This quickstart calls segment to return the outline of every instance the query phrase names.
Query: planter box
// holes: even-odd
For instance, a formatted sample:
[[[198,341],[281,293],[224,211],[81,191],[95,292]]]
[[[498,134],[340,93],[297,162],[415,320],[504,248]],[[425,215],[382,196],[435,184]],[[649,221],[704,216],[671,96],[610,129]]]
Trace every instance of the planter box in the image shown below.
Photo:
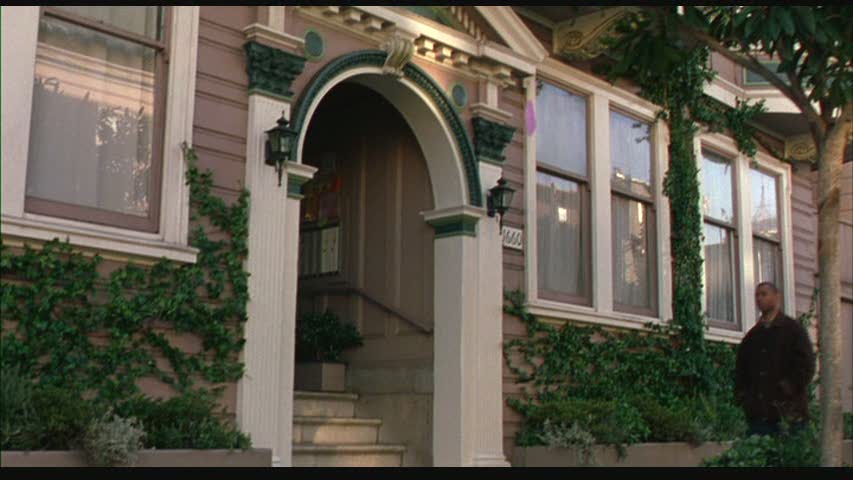
[[[338,392],[344,392],[346,385],[346,364],[342,363],[322,362],[300,362],[295,364],[295,372],[294,385],[296,390],[307,391]]]
[[[596,466],[611,467],[696,467],[705,459],[719,455],[731,447],[731,442],[707,443],[694,447],[686,443],[653,443],[637,444],[627,447],[627,456],[619,461],[615,447],[599,445],[594,446],[592,452]],[[512,463],[516,467],[571,467],[584,466],[579,449],[571,449],[540,447],[515,447]],[[848,465],[853,465],[853,440],[844,440],[842,450],[842,462]]]
[[[271,467],[272,463],[271,449],[250,449],[245,451],[235,450],[145,450],[140,451],[134,467]],[[85,467],[89,466],[83,453],[79,451],[2,451],[0,455],[0,466],[5,467]]]
[[[653,443],[635,444],[627,447],[627,456],[620,460],[615,447],[602,445],[597,445],[592,448],[594,466],[613,467],[696,467],[705,459],[721,454],[731,446],[731,442],[707,443],[694,447],[686,443],[674,442],[670,443]],[[572,467],[585,466],[579,449],[536,447],[515,447],[512,463],[514,467]]]

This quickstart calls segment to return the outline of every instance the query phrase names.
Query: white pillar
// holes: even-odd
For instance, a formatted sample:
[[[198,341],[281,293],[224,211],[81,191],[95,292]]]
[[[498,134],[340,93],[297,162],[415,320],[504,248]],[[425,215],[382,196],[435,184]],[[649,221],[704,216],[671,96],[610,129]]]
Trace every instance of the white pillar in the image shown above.
[[[503,336],[502,332],[503,316],[503,262],[502,237],[498,217],[484,216],[478,224],[479,308],[474,339],[477,352],[477,364],[471,378],[476,378],[477,394],[475,403],[477,424],[476,435],[477,439],[473,465],[484,467],[509,467],[503,452]],[[488,189],[495,185],[502,174],[502,167],[479,161],[483,198],[487,198]]]
[[[507,466],[502,451],[502,376],[501,249],[497,221],[486,216],[484,210],[465,206],[425,213],[425,220],[435,228],[435,294],[433,452],[434,466]]]
[[[250,192],[248,255],[245,265],[249,273],[248,286],[250,299],[247,306],[246,343],[243,353],[245,373],[238,386],[237,419],[240,428],[251,435],[254,447],[273,449],[273,462],[275,466],[289,466],[291,461],[291,443],[293,388],[294,319],[296,296],[296,257],[298,253],[298,199],[288,197],[288,182],[291,169],[284,173],[280,187],[275,170],[264,162],[265,131],[274,125],[283,112],[289,117],[290,104],[258,94],[249,96],[246,168],[246,185]],[[299,173],[309,178],[313,171],[312,167],[298,166]]]

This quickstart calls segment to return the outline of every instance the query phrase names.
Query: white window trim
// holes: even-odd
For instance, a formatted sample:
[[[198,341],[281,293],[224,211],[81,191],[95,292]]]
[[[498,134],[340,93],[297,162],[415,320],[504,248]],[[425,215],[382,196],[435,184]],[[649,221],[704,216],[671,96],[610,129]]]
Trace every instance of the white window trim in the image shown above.
[[[34,73],[39,17],[39,6],[9,6],[2,9],[2,235],[23,242],[29,240],[44,241],[54,238],[67,239],[72,245],[150,259],[162,258],[191,263],[196,261],[197,249],[188,246],[189,202],[189,189],[185,181],[185,166],[181,143],[192,144],[192,135],[198,38],[199,6],[174,6],[172,12],[169,72],[168,76],[159,233],[155,234],[27,213],[24,208]]]
[[[560,87],[587,96],[589,116],[589,179],[591,191],[591,217],[595,226],[591,234],[593,268],[592,273],[593,290],[592,307],[575,305],[538,298],[536,202],[536,133],[528,133],[525,145],[525,243],[525,271],[528,302],[532,313],[552,319],[572,320],[616,327],[638,329],[649,323],[661,324],[671,318],[671,293],[669,204],[663,193],[663,180],[668,166],[667,158],[668,130],[663,122],[652,123],[658,110],[656,106],[634,94],[617,88],[602,80],[552,59],[548,59],[539,66],[538,75],[541,79]],[[658,293],[658,317],[651,317],[615,311],[613,307],[612,286],[611,180],[610,139],[610,109],[615,109],[652,124],[654,181],[653,189],[656,217]],[[525,81],[526,102],[536,103],[536,78],[530,77]]]
[[[729,330],[710,327],[708,336],[723,337],[739,339],[755,325],[753,288],[755,281],[751,217],[750,172],[753,160],[739,152],[735,140],[717,133],[706,133],[696,138],[694,143],[701,192],[703,179],[702,168],[702,148],[706,146],[732,160],[735,179],[734,199],[736,203],[739,265],[738,273],[739,289],[739,314],[741,321],[741,330]],[[796,307],[793,256],[793,239],[791,219],[791,203],[792,173],[790,165],[786,164],[763,152],[758,152],[754,159],[755,165],[761,170],[778,177],[779,193],[780,237],[783,265],[782,269],[783,291],[785,302],[784,309],[787,314],[794,315]],[[704,291],[702,297],[702,311],[706,309]],[[701,254],[704,261],[704,247]]]

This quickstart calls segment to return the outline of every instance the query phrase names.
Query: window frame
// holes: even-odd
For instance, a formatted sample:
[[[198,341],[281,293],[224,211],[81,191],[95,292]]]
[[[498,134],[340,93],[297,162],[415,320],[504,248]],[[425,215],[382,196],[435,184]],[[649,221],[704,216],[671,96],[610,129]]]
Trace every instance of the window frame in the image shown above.
[[[586,176],[535,159],[535,165],[536,173],[542,172],[547,175],[569,181],[577,184],[579,188],[581,208],[582,225],[591,225],[591,200],[592,192],[590,174],[591,167],[590,152],[591,133],[588,127],[585,132],[587,145],[586,152]],[[591,285],[587,285],[583,295],[577,295],[537,288],[537,296],[550,301],[575,305],[590,308],[593,304],[593,289]],[[591,104],[589,96],[585,94],[551,81],[537,79],[536,92],[538,96],[539,83],[547,83],[572,95],[581,97],[586,105],[586,121],[589,126],[591,115]],[[592,244],[590,232],[581,231],[581,242],[589,253]],[[592,269],[592,259],[590,255],[585,261],[585,266],[587,277],[591,278],[593,274]],[[533,188],[538,192],[539,184],[538,179]],[[538,141],[535,136],[530,141]],[[538,233],[535,239],[538,246]],[[536,273],[538,279],[538,265]]]
[[[41,8],[39,19],[47,17],[55,19],[156,50],[153,102],[151,156],[151,170],[149,180],[149,211],[145,217],[84,205],[26,195],[24,208],[25,212],[139,231],[155,233],[160,229],[161,196],[163,161],[163,147],[165,132],[165,113],[169,64],[168,59],[168,51],[172,35],[170,31],[172,12],[172,8],[164,8],[158,18],[158,22],[162,31],[160,40],[155,40],[100,22],[53,7],[47,6]]]
[[[538,272],[536,191],[538,170],[536,159],[536,132],[528,131],[525,146],[525,282],[530,312],[547,319],[559,321],[568,320],[641,330],[647,323],[662,324],[671,318],[671,281],[668,264],[670,262],[668,241],[661,242],[657,239],[669,239],[669,223],[661,218],[669,218],[668,204],[664,200],[662,182],[652,181],[652,194],[655,207],[655,258],[657,315],[651,316],[618,310],[613,306],[612,281],[612,239],[610,138],[609,134],[610,110],[616,110],[650,125],[653,176],[660,179],[667,169],[666,150],[668,132],[664,123],[656,121],[657,106],[623,89],[615,88],[607,82],[552,58],[547,58],[538,67],[536,75],[525,80],[526,103],[536,105],[536,81],[541,80],[587,98],[588,112],[588,152],[589,164],[591,261],[594,267],[591,271],[592,305],[586,306],[544,299],[538,296]]]
[[[739,288],[738,296],[740,325],[738,329],[725,328],[709,323],[709,338],[717,338],[730,341],[737,341],[756,324],[757,318],[755,314],[753,289],[757,275],[755,270],[752,222],[751,187],[750,170],[754,168],[777,178],[777,195],[779,222],[779,245],[781,249],[781,270],[784,311],[790,315],[794,315],[796,308],[794,285],[793,242],[791,197],[792,185],[792,171],[791,166],[760,150],[752,160],[738,150],[735,140],[719,133],[704,133],[695,139],[694,148],[699,174],[700,190],[703,181],[702,162],[702,150],[706,149],[733,160],[735,211],[738,239],[735,244],[738,257],[737,264],[741,267],[737,277]],[[706,299],[703,291],[703,311],[706,310]],[[704,261],[704,247],[701,253]],[[703,261],[703,280],[705,274]],[[703,213],[703,223],[706,218]]]
[[[783,183],[783,177],[761,165],[750,166],[749,175],[755,170],[773,178],[776,189],[776,210],[779,233],[776,239],[758,232],[752,231],[752,259],[754,267],[754,274],[757,285],[758,281],[758,271],[760,267],[755,257],[756,251],[755,246],[756,240],[772,244],[779,252],[779,265],[777,265],[778,271],[781,278],[776,282],[776,286],[782,294],[784,304],[786,303],[787,291],[786,285],[787,281],[785,277],[785,250],[783,247],[784,232],[782,229],[782,216],[784,200],[781,195]],[[752,224],[752,205],[750,204],[750,227]],[[753,196],[750,194],[750,202]]]
[[[613,183],[612,156],[610,161],[611,207],[611,219],[612,215],[613,196],[616,196],[643,204],[646,208],[650,219],[647,223],[649,242],[649,254],[653,259],[652,264],[654,282],[650,285],[652,302],[651,307],[647,308],[624,304],[620,304],[614,297],[613,304],[614,311],[650,317],[657,317],[659,309],[659,282],[657,276],[659,266],[657,261],[658,241],[656,229],[651,227],[657,225],[657,204],[655,200],[655,185],[657,181],[657,173],[658,167],[655,162],[654,125],[646,120],[639,118],[616,105],[611,104],[610,113],[617,113],[641,123],[647,124],[649,129],[650,193],[648,197],[627,190]],[[608,137],[608,142],[613,140]]]
[[[36,244],[56,238],[66,240],[80,250],[95,252],[117,259],[133,259],[142,263],[152,263],[161,258],[194,264],[198,250],[188,245],[189,203],[189,188],[185,182],[185,164],[181,147],[183,143],[192,144],[192,138],[200,6],[171,6],[172,21],[167,34],[171,39],[166,55],[169,61],[166,86],[163,137],[163,155],[159,205],[159,227],[155,233],[29,212],[25,210],[25,194],[36,49],[41,6],[11,6],[2,8],[2,39],[5,46],[2,58],[2,118],[15,118],[17,122],[4,122],[2,148],[2,218],[4,243],[11,245]]]
[[[703,231],[705,223],[732,233],[734,249],[731,261],[733,270],[734,292],[741,292],[743,284],[742,265],[741,259],[743,255],[739,247],[742,234],[740,230],[741,221],[743,216],[741,208],[741,196],[738,192],[738,179],[740,175],[739,157],[717,147],[703,144],[701,150],[701,154],[698,160],[700,164],[700,178],[704,180],[704,172],[701,168],[704,164],[704,159],[706,151],[724,160],[728,161],[731,166],[731,171],[733,215],[732,221],[728,222],[706,215],[702,211]],[[707,312],[707,291],[705,263],[704,242],[702,252],[703,264],[703,311],[710,327],[723,330],[741,331],[744,317],[741,305],[742,295],[736,293],[734,305],[734,322],[708,317]],[[702,195],[701,186],[703,182],[700,179],[700,206]]]

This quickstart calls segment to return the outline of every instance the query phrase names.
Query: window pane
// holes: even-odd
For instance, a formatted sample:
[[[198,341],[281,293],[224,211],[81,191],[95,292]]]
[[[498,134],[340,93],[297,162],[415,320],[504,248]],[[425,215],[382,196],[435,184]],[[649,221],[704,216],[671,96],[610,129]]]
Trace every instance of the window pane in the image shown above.
[[[160,39],[159,13],[162,7],[156,6],[54,6],[56,8],[97,21],[140,35],[156,39]]]
[[[703,152],[702,182],[703,196],[703,215],[722,221],[730,223],[734,221],[734,205],[731,161],[708,152]]]
[[[732,231],[706,223],[704,228],[705,242],[704,246],[705,258],[705,273],[706,307],[708,316],[712,319],[729,322],[736,322],[736,282],[734,257],[735,240]]]
[[[613,185],[633,193],[649,197],[651,196],[651,180],[652,176],[651,163],[651,146],[649,137],[650,129],[648,124],[611,110],[610,115],[610,134],[612,173],[612,181]]]
[[[656,302],[654,301],[656,278],[653,229],[654,223],[651,210],[646,204],[615,195],[612,198],[613,273],[614,303],[623,306],[654,310]]]
[[[777,197],[777,178],[757,170],[753,169],[751,171],[752,217],[752,228],[754,233],[778,239],[779,235],[778,202]]]
[[[781,289],[781,282],[782,278],[781,271],[781,251],[777,244],[756,238],[753,238],[753,244],[756,279],[756,284],[763,282],[771,282]]]
[[[36,64],[27,182],[27,195],[34,197],[146,217],[149,209],[150,174],[152,158],[152,132],[156,52],[152,49],[44,16],[40,25]]]
[[[586,209],[585,188],[582,184],[552,176],[540,172],[538,176],[537,197],[538,277],[540,294],[546,297],[548,292],[564,296],[587,297],[588,287],[590,281],[588,244],[584,238],[589,232]]]
[[[537,123],[537,161],[587,177],[587,105],[586,98],[571,93],[547,83],[543,83],[537,97],[536,113]]]

